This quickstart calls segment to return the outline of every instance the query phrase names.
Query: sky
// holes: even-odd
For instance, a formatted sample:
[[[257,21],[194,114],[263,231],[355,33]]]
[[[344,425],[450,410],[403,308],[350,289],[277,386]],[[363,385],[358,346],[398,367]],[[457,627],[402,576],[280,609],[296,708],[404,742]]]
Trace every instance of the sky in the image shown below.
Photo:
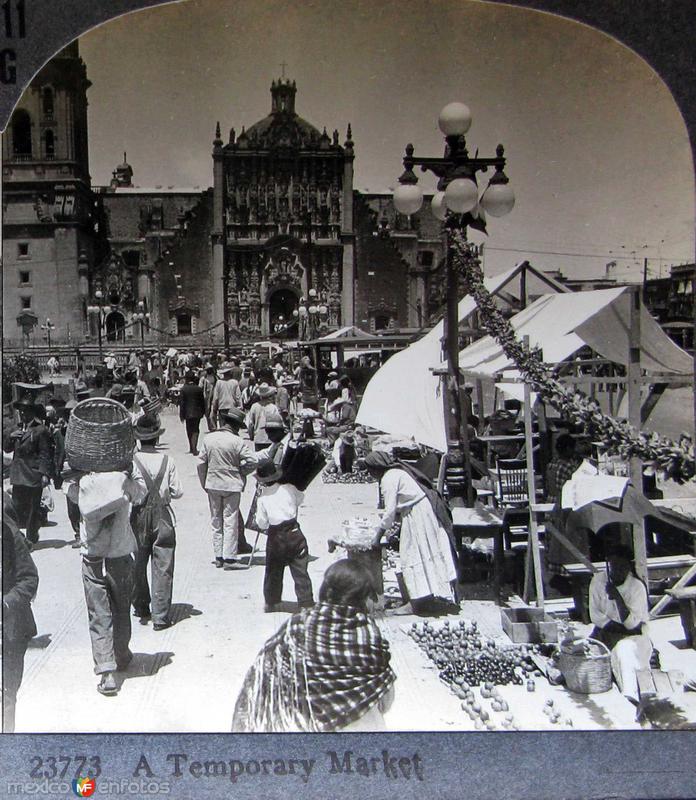
[[[175,4],[130,14],[86,34],[79,43],[93,87],[88,91],[92,182],[105,185],[126,150],[138,186],[212,186],[212,139],[219,119],[225,141],[230,128],[248,127],[270,112],[270,82],[283,73],[297,83],[296,112],[319,128],[338,129],[343,143],[348,122],[355,142],[355,188],[377,192],[396,187],[405,145],[412,141],[416,155],[441,156],[443,141],[436,122],[441,107],[454,100],[467,103],[474,117],[467,139],[470,152],[493,156],[498,142],[504,145],[517,205],[507,217],[489,220],[488,236],[471,235],[485,244],[484,270],[492,275],[525,259],[541,269],[559,269],[569,277],[601,276],[612,259],[638,279],[647,257],[649,276],[667,275],[670,264],[694,261],[694,176],[687,130],[669,90],[646,62],[609,36],[569,20],[526,9],[469,0],[233,0],[186,0]],[[421,175],[424,192],[434,190],[434,179]]]

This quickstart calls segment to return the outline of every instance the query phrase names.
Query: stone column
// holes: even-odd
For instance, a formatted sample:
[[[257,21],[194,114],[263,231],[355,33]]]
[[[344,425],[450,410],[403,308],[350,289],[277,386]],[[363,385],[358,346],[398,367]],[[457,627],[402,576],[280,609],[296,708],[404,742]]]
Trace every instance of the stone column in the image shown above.
[[[354,243],[352,239],[343,243],[342,279],[341,326],[354,325],[354,320]]]
[[[219,137],[219,125],[218,128],[217,137],[214,143],[213,158],[214,162],[213,209],[213,220],[211,240],[212,254],[212,312],[210,324],[215,325],[225,320],[225,307],[226,299],[224,295],[225,289],[223,277],[224,271],[225,248],[224,244],[225,228],[224,205],[224,177],[222,147],[222,143]],[[221,327],[215,331],[219,334],[219,338],[223,338],[224,332]]]

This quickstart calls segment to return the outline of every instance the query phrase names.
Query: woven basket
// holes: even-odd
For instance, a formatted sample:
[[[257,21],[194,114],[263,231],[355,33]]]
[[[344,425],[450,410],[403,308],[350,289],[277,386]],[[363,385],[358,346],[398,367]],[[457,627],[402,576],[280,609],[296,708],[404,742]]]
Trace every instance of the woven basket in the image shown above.
[[[568,689],[572,691],[585,694],[602,693],[610,690],[612,685],[612,677],[610,655],[608,648],[600,641],[591,638],[587,639],[594,652],[578,654],[572,653],[562,642],[560,649],[559,668],[563,675]]]
[[[73,410],[69,420],[65,441],[66,458],[71,468],[86,472],[105,472],[125,470],[131,466],[135,445],[135,438],[131,415],[121,403],[108,398],[89,398],[77,404]]]

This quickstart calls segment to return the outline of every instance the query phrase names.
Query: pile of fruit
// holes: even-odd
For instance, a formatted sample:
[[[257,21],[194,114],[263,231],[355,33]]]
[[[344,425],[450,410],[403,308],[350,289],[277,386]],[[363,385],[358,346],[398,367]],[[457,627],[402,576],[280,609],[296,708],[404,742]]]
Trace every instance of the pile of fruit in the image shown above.
[[[476,622],[461,621],[454,626],[446,619],[441,627],[435,628],[427,621],[422,624],[412,623],[409,634],[438,668],[440,677],[461,702],[462,709],[473,722],[477,730],[494,730],[498,729],[519,730],[519,726],[510,710],[508,701],[502,696],[499,687],[507,685],[526,685],[528,692],[535,692],[535,679],[543,676],[532,658],[543,650],[539,645],[497,645],[495,641],[482,635]],[[555,707],[553,699],[547,699],[542,710],[552,724],[561,724],[561,714]],[[572,719],[564,719],[562,724],[572,728]]]
[[[344,473],[340,473],[334,465],[331,464],[322,471],[322,481],[326,484],[361,484],[376,483],[375,479],[365,470],[361,470],[354,466],[353,472]]]
[[[458,696],[472,686],[483,686],[486,692],[490,691],[489,686],[520,685],[534,676],[540,677],[541,673],[535,665],[532,656],[540,651],[538,645],[521,645],[497,646],[495,641],[482,635],[475,621],[468,625],[464,620],[453,626],[446,619],[441,628],[435,628],[426,621],[420,626],[414,622],[408,634],[415,640],[439,669],[440,678],[452,688]]]

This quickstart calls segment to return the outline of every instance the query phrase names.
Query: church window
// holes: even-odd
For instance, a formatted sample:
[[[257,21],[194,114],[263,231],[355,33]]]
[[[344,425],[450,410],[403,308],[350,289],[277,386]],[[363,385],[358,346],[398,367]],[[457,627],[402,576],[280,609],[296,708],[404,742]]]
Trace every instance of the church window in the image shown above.
[[[19,281],[20,285],[29,285],[31,282],[31,275],[30,271],[23,270],[19,272]]]
[[[49,129],[45,133],[45,155],[47,159],[53,159],[55,155],[55,136],[53,131]]]
[[[136,250],[129,250],[121,252],[121,256],[125,264],[130,267],[138,267],[140,264],[140,252]]]
[[[181,313],[176,316],[177,322],[177,333],[182,336],[187,335],[191,335],[192,331],[192,319],[191,314],[185,313]]]
[[[54,93],[52,87],[45,87],[42,92],[42,108],[44,117],[48,118],[52,118],[54,113]]]
[[[12,131],[13,153],[16,156],[27,156],[31,157],[32,153],[31,119],[29,113],[21,109],[14,113],[12,124]]]
[[[18,258],[29,258],[29,242],[19,242],[18,245]]]
[[[21,306],[22,310],[30,310],[31,308],[31,298],[32,297],[29,296],[25,297],[21,297]]]
[[[433,251],[428,250],[424,250],[419,252],[419,260],[421,265],[428,267],[432,266],[434,256]]]

